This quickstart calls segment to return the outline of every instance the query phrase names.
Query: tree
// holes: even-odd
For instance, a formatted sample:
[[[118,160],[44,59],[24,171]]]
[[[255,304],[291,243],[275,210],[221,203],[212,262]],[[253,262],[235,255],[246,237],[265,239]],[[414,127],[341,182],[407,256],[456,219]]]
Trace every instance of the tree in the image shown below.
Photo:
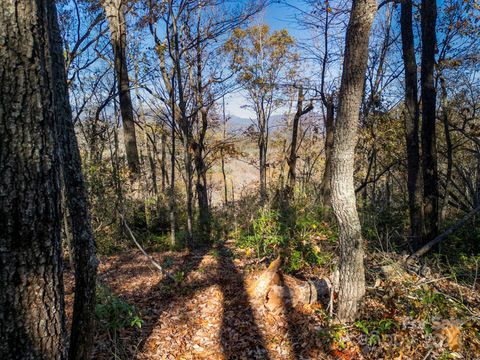
[[[329,207],[331,194],[331,156],[333,144],[333,138],[335,123],[335,110],[341,73],[339,72],[344,44],[343,36],[346,26],[345,14],[349,11],[347,2],[333,0],[327,1],[303,0],[310,10],[306,12],[301,12],[298,18],[300,24],[314,34],[313,40],[302,46],[308,55],[305,60],[313,58],[315,69],[320,62],[319,77],[320,84],[315,89],[320,98],[321,104],[320,109],[323,117],[324,133],[324,148],[325,158],[323,174],[319,189],[319,197],[323,206]]]
[[[305,98],[303,87],[304,86],[300,85],[298,90],[297,107],[296,111],[294,115],[292,126],[292,134],[290,148],[290,153],[288,157],[287,162],[289,167],[288,172],[287,196],[291,196],[295,187],[297,173],[296,169],[298,145],[298,131],[301,117],[309,112],[313,110],[313,105],[311,101],[305,108],[303,105]]]
[[[419,113],[417,79],[417,70],[412,19],[412,2],[408,1],[401,4],[401,15],[400,20],[402,40],[402,51],[405,75],[405,107],[403,113],[405,130],[407,159],[407,177],[408,199],[410,222],[410,231],[411,243],[413,247],[417,247],[422,235],[422,204],[420,166],[419,137]]]
[[[436,237],[438,230],[438,197],[439,199],[436,142],[436,91],[434,74],[435,62],[436,36],[436,0],[422,0],[421,7],[421,29],[422,37],[421,71],[422,125],[421,132],[422,154],[423,188],[423,205],[425,233],[421,245]]]
[[[247,92],[250,108],[256,113],[256,125],[258,133],[257,144],[258,142],[259,157],[260,202],[264,203],[267,196],[267,179],[266,175],[267,165],[267,154],[269,138],[269,121],[273,112],[279,105],[278,97],[280,89],[280,82],[289,75],[289,66],[297,59],[297,55],[293,52],[294,41],[286,29],[272,32],[267,25],[256,25],[245,30],[239,29],[234,30],[232,35],[225,45],[226,52],[231,56],[232,66],[238,73],[238,80]]]
[[[59,205],[59,193],[60,161],[58,147],[57,128],[60,115],[56,111],[56,96],[60,93],[55,87],[56,74],[64,71],[57,62],[50,60],[60,39],[53,37],[59,33],[51,27],[56,21],[54,3],[50,1],[7,1],[2,3],[0,14],[0,30],[2,46],[0,50],[0,82],[2,97],[0,108],[0,193],[0,224],[2,231],[0,237],[0,320],[0,359],[66,359],[65,349],[66,339],[64,309],[60,229],[61,219]]]
[[[140,162],[138,153],[132,101],[130,91],[130,84],[128,75],[127,58],[126,53],[127,49],[126,36],[126,31],[127,27],[125,14],[126,10],[126,5],[125,0],[103,0],[102,4],[108,19],[112,46],[114,55],[114,68],[117,81],[120,109],[123,125],[125,147],[127,162],[131,173],[134,177],[140,173]]]
[[[50,50],[52,64],[53,88],[58,135],[58,144],[61,156],[61,171],[66,202],[66,211],[71,214],[68,229],[71,237],[75,275],[75,291],[72,327],[70,337],[69,360],[89,358],[93,340],[93,326],[95,306],[96,276],[98,261],[95,254],[95,244],[88,206],[83,175],[81,169],[81,159],[74,127],[68,93],[65,63],[63,53],[63,46],[56,18],[56,9],[53,2],[49,2],[49,7],[53,15],[49,18],[51,35]]]
[[[332,177],[331,181],[332,193],[332,207],[339,226],[340,255],[339,266],[339,289],[337,318],[341,321],[350,321],[356,318],[358,308],[358,304],[365,292],[364,256],[363,243],[360,224],[356,207],[355,191],[353,179],[354,161],[354,154],[360,107],[364,90],[365,74],[368,58],[369,35],[377,7],[375,0],[353,0],[346,36],[345,51],[337,117],[332,155]]]

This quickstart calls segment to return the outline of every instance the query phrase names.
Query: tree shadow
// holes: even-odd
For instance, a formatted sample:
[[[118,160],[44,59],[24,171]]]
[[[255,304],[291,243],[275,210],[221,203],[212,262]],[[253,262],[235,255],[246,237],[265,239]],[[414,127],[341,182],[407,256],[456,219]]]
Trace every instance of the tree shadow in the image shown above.
[[[218,246],[220,260],[218,279],[223,295],[223,311],[222,326],[220,332],[220,339],[224,355],[226,359],[269,359],[269,357],[261,331],[256,323],[253,311],[250,304],[248,295],[245,288],[243,275],[238,270],[232,260],[231,251],[222,244]]]
[[[317,359],[324,359],[321,353],[328,352],[333,341],[329,325],[320,330],[314,329],[318,322],[310,316],[299,311],[293,306],[293,300],[291,292],[285,281],[283,274],[279,271],[280,285],[283,287],[284,311],[287,322],[287,336],[291,346],[293,359],[297,360],[314,358]],[[321,301],[321,303],[324,307],[327,304]],[[318,345],[321,341],[321,346]]]
[[[206,287],[210,285],[210,281],[198,282],[194,282],[188,285],[180,284],[175,284],[170,278],[166,277],[159,281],[156,285],[152,286],[150,290],[144,297],[148,299],[154,299],[146,309],[142,309],[143,314],[147,320],[143,323],[140,339],[136,338],[139,343],[139,353],[146,351],[145,346],[148,340],[159,321],[164,311],[173,303],[177,303],[200,288]],[[197,269],[205,255],[211,250],[211,243],[198,248],[190,251],[187,255],[183,256],[177,269],[176,273],[181,275],[182,279],[186,279],[189,274]]]
[[[295,332],[295,320],[293,315],[295,311],[296,311],[292,305],[292,301],[293,302],[291,293],[289,289],[286,285],[283,274],[280,271],[279,275],[280,279],[280,283],[283,288],[284,310],[287,320],[287,336],[293,352],[293,359],[297,360],[301,358],[302,348],[300,345],[302,342],[298,337],[298,332]]]

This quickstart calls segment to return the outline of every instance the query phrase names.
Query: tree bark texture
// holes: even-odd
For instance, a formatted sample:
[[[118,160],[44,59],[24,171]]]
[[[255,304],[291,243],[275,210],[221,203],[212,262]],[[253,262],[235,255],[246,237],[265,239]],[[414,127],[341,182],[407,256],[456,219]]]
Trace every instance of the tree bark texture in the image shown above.
[[[0,240],[0,359],[66,359],[64,310],[61,247],[60,180],[60,156],[56,131],[58,116],[55,110],[55,65],[52,61],[52,24],[56,21],[53,3],[49,1],[18,1],[5,0],[0,7],[0,115]]]
[[[74,127],[68,93],[61,36],[56,17],[56,10],[54,2],[49,2],[49,7],[54,15],[49,19],[52,33],[51,37],[55,109],[57,117],[57,128],[59,132],[59,140],[61,147],[62,174],[66,201],[66,211],[70,214],[69,221],[75,273],[75,293],[72,326],[70,337],[69,360],[89,358],[93,342],[93,334],[92,330],[94,322],[96,283],[96,275],[98,263],[96,256],[95,242],[92,229],[83,175],[81,165],[81,159]]]
[[[438,232],[438,178],[436,144],[436,94],[434,74],[435,60],[436,37],[435,33],[436,21],[436,0],[422,0],[421,5],[422,52],[421,57],[421,85],[422,107],[422,159],[423,181],[423,204],[425,233],[423,238],[422,245],[435,237]]]
[[[126,52],[127,50],[126,37],[125,0],[104,0],[103,6],[107,16],[109,25],[111,40],[114,56],[114,65],[117,82],[123,127],[126,156],[129,169],[133,176],[140,174],[140,162],[138,152],[133,110],[128,73]]]
[[[405,106],[403,115],[404,121],[407,152],[407,180],[411,243],[413,248],[418,247],[422,236],[422,195],[420,169],[419,130],[419,113],[417,79],[417,68],[415,56],[414,36],[412,22],[412,3],[408,1],[401,4],[401,15],[400,19],[402,40],[402,50],[405,73]]]
[[[339,98],[338,114],[335,129],[331,168],[332,172],[331,186],[332,190],[332,207],[338,223],[340,241],[339,286],[337,317],[339,321],[353,321],[357,314],[359,302],[365,293],[364,254],[360,224],[357,210],[353,177],[354,165],[354,153],[357,137],[357,131],[360,107],[363,95],[368,54],[369,35],[376,11],[377,6],[375,0],[354,0],[347,30],[343,70]]]

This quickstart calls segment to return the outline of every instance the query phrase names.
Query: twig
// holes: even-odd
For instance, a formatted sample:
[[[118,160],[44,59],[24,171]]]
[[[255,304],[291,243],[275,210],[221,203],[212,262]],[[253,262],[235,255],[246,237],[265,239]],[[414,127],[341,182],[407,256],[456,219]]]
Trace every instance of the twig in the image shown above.
[[[435,279],[431,279],[427,281],[420,281],[414,286],[416,287],[432,283],[437,282],[443,280],[449,279],[451,277],[449,276],[444,276],[446,277],[442,277]]]
[[[177,283],[177,281],[175,277],[170,273],[164,269],[163,268],[152,256],[147,253],[136,239],[132,231],[128,225],[123,215],[124,214],[119,213],[121,219],[130,236],[135,244],[139,249],[145,257],[147,257],[150,261],[160,272],[168,277],[176,283]]]
[[[434,349],[430,349],[426,355],[423,359],[424,360],[425,360],[429,357],[433,350]]]

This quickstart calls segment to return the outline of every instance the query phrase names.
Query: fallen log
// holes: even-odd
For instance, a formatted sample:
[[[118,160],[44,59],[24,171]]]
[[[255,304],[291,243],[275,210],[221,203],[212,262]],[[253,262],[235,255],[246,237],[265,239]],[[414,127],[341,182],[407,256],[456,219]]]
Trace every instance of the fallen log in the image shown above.
[[[331,287],[330,282],[326,279],[303,280],[289,275],[282,274],[279,269],[281,262],[280,258],[277,258],[257,278],[253,280],[247,288],[248,294],[253,302],[264,305],[268,310],[274,312],[282,310],[286,306],[293,307],[327,301],[328,299]]]
[[[264,304],[267,309],[271,311],[276,312],[287,307],[293,307],[318,303],[327,303],[329,296],[331,286],[329,281],[325,279],[313,280],[303,280],[287,275],[279,275],[280,283],[271,285],[264,301]]]

